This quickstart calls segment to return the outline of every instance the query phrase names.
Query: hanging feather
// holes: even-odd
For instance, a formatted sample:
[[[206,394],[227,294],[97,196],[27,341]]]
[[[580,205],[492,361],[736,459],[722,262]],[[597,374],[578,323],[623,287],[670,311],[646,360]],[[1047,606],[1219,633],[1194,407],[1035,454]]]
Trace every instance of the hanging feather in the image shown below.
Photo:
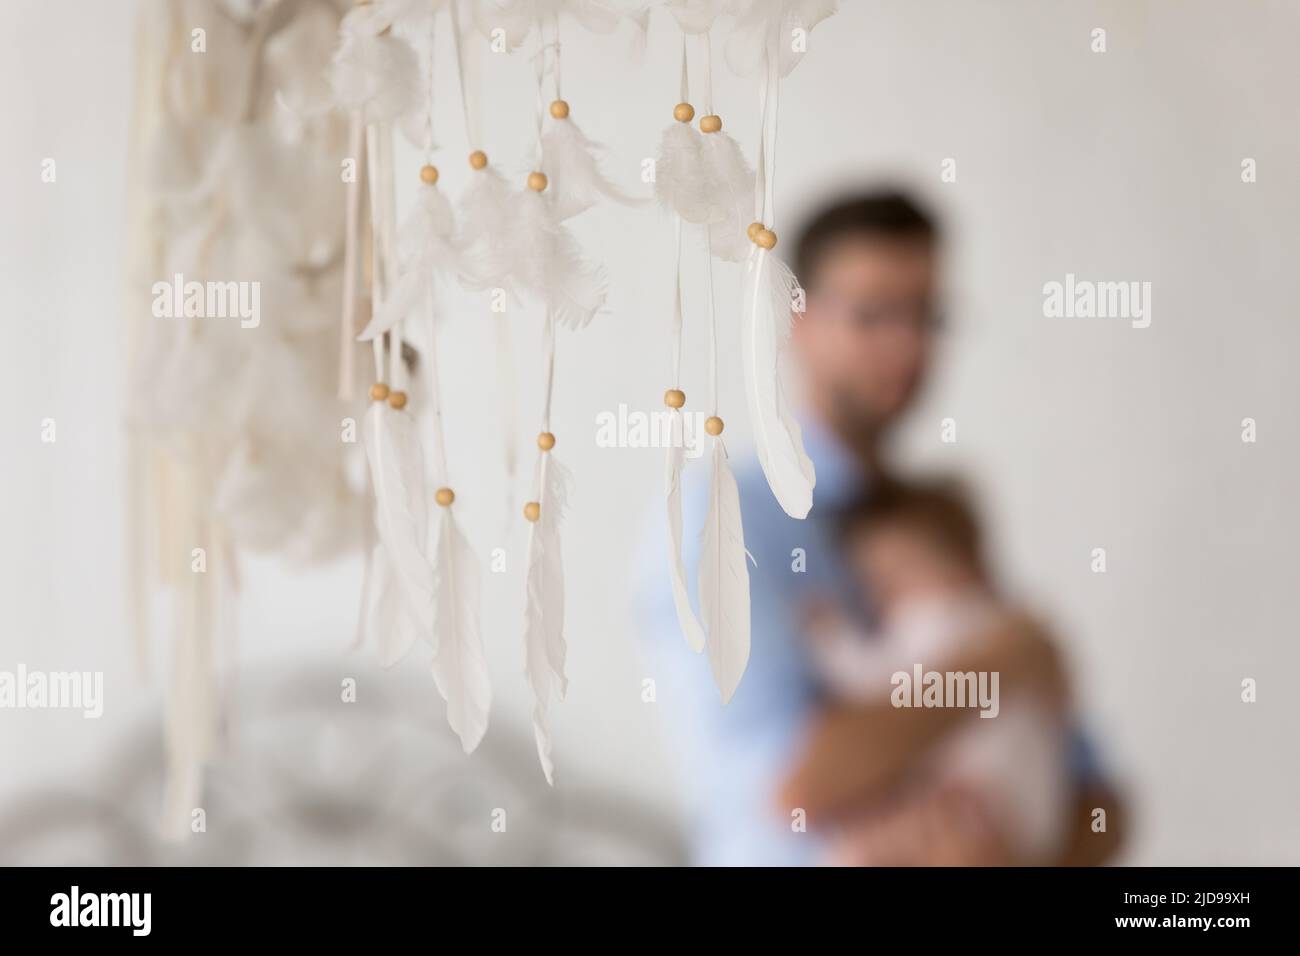
[[[655,197],[664,207],[692,223],[707,223],[718,216],[719,212],[711,185],[706,176],[702,157],[703,135],[688,121],[679,121],[666,128],[661,136],[655,167]]]
[[[751,246],[746,232],[754,205],[755,171],[746,160],[737,141],[726,132],[719,130],[702,136],[700,161],[703,167],[702,177],[708,184],[713,203],[709,220],[711,249],[714,255],[725,261],[739,262],[744,260]]]
[[[434,298],[439,281],[459,272],[460,245],[455,233],[456,225],[450,204],[435,183],[422,183],[417,206],[400,230],[398,245],[400,268],[398,280],[358,338],[362,341],[369,341],[389,330],[409,316],[419,305]]]
[[[410,44],[391,30],[397,9],[385,3],[373,3],[353,8],[340,23],[340,44],[331,63],[330,80],[335,105],[345,110],[362,112],[366,124],[400,119],[419,105],[423,96],[419,57]]]
[[[699,577],[699,598],[711,667],[723,704],[731,699],[746,668],[750,649],[750,591],[738,487],[728,464],[723,442],[719,438],[714,444],[709,508],[703,531]]]
[[[368,411],[364,439],[377,505],[376,521],[380,539],[391,561],[395,576],[400,583],[411,612],[422,627],[432,628],[434,623],[434,591],[433,572],[426,554],[428,523],[423,454],[415,419],[408,411],[393,409],[386,402],[374,401]]]
[[[418,638],[429,634],[412,613],[385,547],[380,543],[372,550],[370,565],[371,578],[364,618],[363,640],[372,639],[378,645],[380,665],[386,668],[394,666],[406,657]]]
[[[813,466],[804,449],[799,426],[788,405],[782,379],[781,357],[790,332],[792,309],[797,282],[790,270],[770,250],[754,245],[748,262],[745,285],[742,348],[746,386],[758,458],[772,491],[787,514],[802,520],[811,508],[815,475]]]
[[[486,164],[486,157],[483,167],[472,171],[469,184],[462,193],[457,216],[461,229],[458,241],[460,280],[465,287],[474,290],[511,287],[510,277],[517,226],[517,208],[521,197],[519,191],[511,187],[496,169]]]
[[[470,753],[478,746],[486,730],[491,699],[491,689],[480,629],[480,579],[478,561],[465,537],[456,525],[451,506],[443,507],[437,537],[434,580],[434,630],[436,647],[432,670],[438,690],[446,701],[449,724],[460,739],[465,753]]]
[[[543,451],[540,460],[538,515],[530,530],[525,631],[526,675],[535,695],[533,722],[539,758],[548,783],[554,783],[550,735],[547,714],[552,690],[561,701],[568,689],[564,672],[566,646],[563,633],[564,599],[564,580],[559,528],[566,507],[570,480],[569,471],[548,451]]]
[[[736,75],[748,77],[758,74],[764,67],[764,61],[769,49],[775,49],[780,77],[787,76],[802,59],[803,52],[794,50],[790,38],[796,29],[809,34],[816,25],[837,11],[838,0],[730,0],[729,9],[735,17],[735,24],[727,42],[725,53],[728,65]]]
[[[682,540],[682,514],[681,475],[685,461],[684,418],[679,410],[673,408],[671,412],[670,443],[667,457],[666,490],[669,536],[669,567],[674,602],[679,622],[688,645],[695,653],[703,650],[705,643],[704,632],[691,606],[681,554]]]
[[[567,103],[563,106],[562,115],[556,116],[557,106],[563,100],[552,104],[553,121],[542,136],[542,153],[544,160],[540,169],[552,180],[548,192],[557,220],[563,221],[590,208],[603,198],[627,205],[637,205],[642,201],[629,196],[602,173],[599,163],[603,147],[588,138],[570,116]]]
[[[562,325],[574,329],[585,327],[604,305],[606,300],[604,272],[601,268],[583,259],[579,245],[567,228],[556,218],[553,207],[544,194],[528,190],[518,200],[518,226],[511,246],[513,267],[512,274],[519,288],[541,300]]]
[[[602,34],[612,33],[628,14],[621,10],[610,0],[479,0],[474,5],[476,24],[485,37],[495,40],[499,29],[508,49],[513,50],[522,44],[539,22],[554,23],[560,13],[566,13],[589,31]]]

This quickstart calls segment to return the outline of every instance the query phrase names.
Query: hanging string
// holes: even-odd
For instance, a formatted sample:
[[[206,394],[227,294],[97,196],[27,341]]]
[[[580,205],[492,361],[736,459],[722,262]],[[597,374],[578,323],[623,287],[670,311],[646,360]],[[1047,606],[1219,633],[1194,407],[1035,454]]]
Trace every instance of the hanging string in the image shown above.
[[[687,36],[683,31],[682,38],[681,63],[680,76],[679,102],[685,103],[689,103],[689,82],[687,48]]]
[[[428,340],[428,354],[424,363],[428,366],[428,398],[433,426],[435,457],[435,474],[440,486],[450,486],[450,478],[448,470],[438,368],[438,361],[436,345],[437,325],[434,300],[432,295],[426,295],[425,300],[425,312]]]
[[[542,421],[542,431],[550,431],[550,421],[554,379],[555,357],[555,321],[553,313],[548,307],[544,326],[543,341],[544,382]]]
[[[771,40],[764,54],[764,81],[760,88],[760,140],[755,184],[756,196],[757,221],[764,223],[769,229],[775,229],[774,190],[778,107],[779,103],[779,74],[775,40]]]
[[[384,301],[385,285],[378,236],[379,224],[382,220],[382,193],[379,182],[380,155],[377,128],[371,124],[365,130],[367,158],[366,167],[371,214],[370,219],[371,297],[372,314],[378,311]],[[372,340],[376,382],[383,382],[385,378],[384,336],[380,335]]]
[[[674,282],[675,290],[671,332],[671,383],[673,388],[680,388],[684,316],[683,311],[682,237],[683,231],[683,223],[680,215],[675,215],[675,277]]]
[[[719,365],[717,323],[715,305],[715,293],[712,264],[711,225],[706,225],[706,244],[707,276],[709,303],[710,355],[710,377],[709,406],[711,415],[718,416],[718,371]]]
[[[711,50],[711,31],[706,31],[701,35],[704,51],[702,75],[703,98],[702,103],[704,115],[713,115],[713,100]]]
[[[365,128],[361,113],[355,112],[350,116],[349,133],[349,154],[356,166],[352,180],[347,184],[345,215],[345,245],[344,249],[343,302],[340,331],[339,380],[337,393],[340,400],[349,401],[353,399],[355,336],[356,332],[357,282],[360,239],[362,150],[364,146]]]
[[[459,0],[452,0],[449,7],[453,38],[453,48],[461,100],[464,128],[467,143],[472,150],[480,145],[478,132],[473,121],[477,116],[477,112],[471,109],[466,67],[462,50],[459,10]]]

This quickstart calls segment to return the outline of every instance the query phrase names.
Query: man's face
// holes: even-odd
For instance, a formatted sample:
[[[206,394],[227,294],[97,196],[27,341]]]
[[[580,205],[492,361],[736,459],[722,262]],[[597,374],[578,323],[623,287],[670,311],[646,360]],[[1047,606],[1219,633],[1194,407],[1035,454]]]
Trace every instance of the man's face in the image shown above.
[[[831,242],[807,282],[806,313],[795,324],[794,338],[810,389],[829,413],[848,426],[873,430],[883,427],[905,409],[921,385],[930,352],[935,301],[936,264],[933,243],[922,238],[853,237]]]

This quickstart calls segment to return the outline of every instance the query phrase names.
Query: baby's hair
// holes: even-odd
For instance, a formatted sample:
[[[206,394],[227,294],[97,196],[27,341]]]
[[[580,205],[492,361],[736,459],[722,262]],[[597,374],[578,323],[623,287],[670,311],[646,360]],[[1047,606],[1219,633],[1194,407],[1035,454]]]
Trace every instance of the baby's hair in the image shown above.
[[[905,482],[893,479],[884,479],[875,484],[868,493],[842,512],[840,519],[840,533],[844,543],[885,526],[908,528],[924,535],[940,547],[972,568],[979,569],[983,566],[983,544],[979,525],[966,493],[957,482],[949,479],[921,482]]]

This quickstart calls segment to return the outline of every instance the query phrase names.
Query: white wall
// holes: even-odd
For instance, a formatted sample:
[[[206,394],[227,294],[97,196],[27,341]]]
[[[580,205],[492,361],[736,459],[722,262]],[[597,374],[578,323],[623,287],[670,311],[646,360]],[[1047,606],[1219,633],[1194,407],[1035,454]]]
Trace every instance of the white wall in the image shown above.
[[[1298,670],[1300,512],[1293,506],[1300,455],[1295,376],[1298,210],[1293,54],[1300,13],[1287,3],[854,1],[812,35],[812,52],[783,88],[778,198],[787,236],[799,209],[841,186],[897,175],[929,195],[952,228],[950,341],[933,387],[902,441],[915,461],[966,469],[978,479],[1009,584],[1057,622],[1077,665],[1082,703],[1135,799],[1136,838],[1126,859],[1146,863],[1300,861],[1299,706],[1285,681]],[[3,467],[0,667],[105,669],[114,705],[98,724],[69,714],[0,712],[0,761],[6,788],[84,781],[112,738],[156,711],[156,692],[136,692],[125,660],[118,366],[119,236],[131,75],[132,3],[10,0],[0,55],[0,88],[10,131],[0,161],[6,195],[0,231],[0,288],[11,345],[3,351]],[[587,214],[577,231],[610,272],[610,315],[561,341],[554,427],[578,482],[569,528],[571,694],[556,715],[557,760],[578,777],[670,801],[655,715],[641,704],[628,587],[662,569],[634,565],[636,536],[662,479],[658,451],[596,449],[593,420],[599,410],[656,408],[665,382],[672,235],[663,216],[608,208]],[[563,80],[577,121],[612,148],[610,170],[631,184],[676,101],[678,46],[667,22],[654,23],[643,60],[629,59],[625,39],[569,35]],[[248,566],[242,642],[250,667],[291,667],[304,658],[337,661],[351,634],[357,563],[299,574],[259,561]],[[499,542],[496,402],[488,327],[468,316],[454,319],[456,362],[444,362],[450,449],[489,491],[465,516],[481,552]],[[1065,275],[1153,283],[1152,327],[1043,317],[1041,287]],[[489,578],[486,618],[501,721],[521,721],[529,706],[519,649],[520,577]],[[528,63],[485,58],[487,148],[515,165],[528,138],[532,95]],[[716,109],[752,154],[757,106],[755,91],[717,66]],[[526,440],[537,395],[537,316],[519,316],[520,412]],[[441,128],[447,189],[459,190],[464,148],[454,105],[447,106]],[[688,376],[701,372],[704,340],[688,336]],[[724,404],[741,401],[738,369],[726,370]],[[1239,703],[1242,678],[1259,680],[1259,703]],[[58,444],[38,442],[43,417],[58,419]],[[941,445],[938,422],[955,417],[959,442]],[[39,162],[57,158],[58,184],[41,185]],[[1107,28],[1108,53],[1089,52],[1091,28]],[[1259,182],[1240,182],[1241,158],[1258,160]],[[1092,548],[1107,548],[1108,573],[1090,573]],[[1258,443],[1240,442],[1242,418],[1258,420]],[[940,162],[957,159],[958,182],[939,182]],[[722,277],[723,303],[735,305],[735,274]]]

